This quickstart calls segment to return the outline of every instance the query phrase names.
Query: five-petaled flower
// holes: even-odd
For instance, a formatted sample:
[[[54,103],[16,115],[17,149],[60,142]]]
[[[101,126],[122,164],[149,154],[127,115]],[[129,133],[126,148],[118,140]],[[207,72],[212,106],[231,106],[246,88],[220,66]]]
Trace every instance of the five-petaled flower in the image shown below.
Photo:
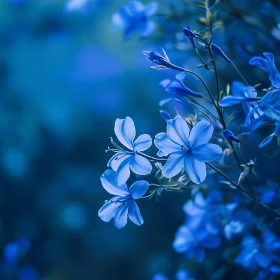
[[[139,1],[132,1],[120,8],[118,13],[114,14],[113,19],[113,23],[118,27],[122,28],[124,31],[124,40],[130,39],[135,32],[139,30],[141,37],[146,37],[150,35],[154,31],[155,27],[154,22],[150,18],[156,11],[158,7],[158,4],[153,2],[145,6]]]
[[[126,183],[118,186],[117,187],[116,180],[116,172],[108,168],[101,177],[101,182],[105,190],[109,193],[115,196],[104,204],[99,210],[98,213],[99,217],[105,222],[109,222],[113,217],[115,221],[115,226],[119,229],[123,228],[127,223],[127,217],[134,223],[139,226],[143,224],[144,222],[142,217],[138,206],[134,200],[141,198],[145,194],[149,187],[149,183],[143,180],[134,182],[128,190]]]
[[[121,185],[126,182],[130,175],[130,170],[139,175],[146,175],[151,173],[152,167],[148,159],[144,157],[141,152],[146,150],[152,145],[152,141],[151,137],[147,134],[141,134],[135,141],[136,131],[133,120],[129,116],[124,119],[116,119],[115,124],[114,131],[118,139],[125,147],[129,149],[128,151],[120,147],[114,142],[111,142],[118,148],[112,150],[117,153],[110,159],[108,163],[108,167],[112,168],[118,174],[116,179],[117,185]]]
[[[222,149],[217,145],[208,143],[212,136],[214,129],[210,123],[206,121],[201,121],[194,126],[191,131],[183,118],[178,116],[174,119],[172,119],[167,122],[167,133],[160,133],[155,136],[155,146],[159,149],[158,156],[165,156],[170,155],[162,170],[163,176],[170,178],[176,175],[184,168],[192,182],[199,184],[205,180],[206,176],[206,167],[205,162],[213,161],[219,158],[222,154]]]
[[[266,52],[263,53],[263,54],[265,58],[259,57],[253,57],[249,62],[250,65],[258,66],[259,67],[265,71],[269,73],[269,79],[271,82],[272,86],[276,88],[280,88],[280,74],[277,69],[274,62],[274,55],[270,53]]]

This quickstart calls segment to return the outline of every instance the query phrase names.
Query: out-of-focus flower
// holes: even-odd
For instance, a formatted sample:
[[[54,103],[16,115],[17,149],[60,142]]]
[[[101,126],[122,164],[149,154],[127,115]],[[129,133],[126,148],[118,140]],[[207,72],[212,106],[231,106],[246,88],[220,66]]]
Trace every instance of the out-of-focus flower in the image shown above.
[[[250,271],[254,272],[258,270],[268,275],[280,274],[280,239],[273,233],[267,230],[263,232],[261,238],[259,239],[250,235],[245,237],[242,242],[242,248],[239,254],[235,260],[235,264],[239,264]],[[268,278],[261,278],[264,279],[270,279]]]
[[[104,204],[99,210],[98,213],[99,217],[104,221],[109,222],[113,217],[115,221],[115,226],[119,229],[123,228],[127,223],[127,217],[134,223],[139,226],[143,224],[144,222],[142,217],[138,206],[134,200],[141,198],[145,194],[149,187],[149,183],[143,180],[135,182],[128,190],[126,183],[118,186],[116,184],[116,174],[113,170],[107,169],[101,177],[101,182],[105,190],[109,193],[115,196]]]
[[[178,116],[174,119],[172,119],[167,122],[167,133],[160,133],[155,136],[155,146],[159,149],[158,156],[165,156],[170,155],[162,170],[163,176],[170,178],[176,175],[184,168],[192,182],[199,184],[205,180],[206,176],[206,166],[204,162],[213,161],[220,157],[222,154],[222,150],[218,145],[208,143],[212,136],[214,129],[210,123],[206,121],[202,121],[196,124],[190,132],[190,130],[185,120]]]
[[[16,265],[19,261],[20,257],[21,257],[25,254],[26,254],[30,247],[30,244],[28,240],[24,237],[22,237],[17,240],[6,244],[4,248],[4,256],[5,260],[7,263]]]
[[[120,147],[114,142],[111,142],[118,148],[113,150],[116,154],[110,159],[108,163],[108,167],[112,168],[117,174],[117,184],[120,185],[126,182],[130,175],[130,170],[139,175],[146,175],[150,173],[152,169],[152,167],[148,159],[141,155],[141,152],[146,150],[152,145],[152,141],[151,137],[147,134],[142,134],[135,140],[136,133],[135,126],[133,121],[129,116],[124,119],[116,119],[114,131],[118,139],[129,151],[127,151]]]
[[[271,82],[272,86],[276,88],[280,88],[280,74],[277,69],[274,62],[274,55],[270,53],[266,52],[263,53],[263,54],[265,58],[259,57],[254,57],[250,59],[249,64],[252,65],[260,67],[260,68],[269,73],[269,79]]]
[[[135,32],[139,31],[141,36],[142,37],[146,37],[150,35],[155,30],[155,26],[154,22],[150,18],[156,11],[158,7],[158,4],[154,2],[144,6],[141,2],[137,1],[132,1],[120,8],[118,13],[114,14],[113,19],[113,23],[118,27],[124,29],[124,39],[126,40],[131,38]]]

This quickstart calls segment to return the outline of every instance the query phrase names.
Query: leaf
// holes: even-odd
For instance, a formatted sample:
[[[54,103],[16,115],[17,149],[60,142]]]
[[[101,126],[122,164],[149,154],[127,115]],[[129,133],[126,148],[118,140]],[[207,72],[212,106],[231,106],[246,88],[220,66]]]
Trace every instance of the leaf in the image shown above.
[[[198,19],[197,22],[205,26],[209,25],[207,23],[207,19],[206,18],[202,18],[202,17]]]

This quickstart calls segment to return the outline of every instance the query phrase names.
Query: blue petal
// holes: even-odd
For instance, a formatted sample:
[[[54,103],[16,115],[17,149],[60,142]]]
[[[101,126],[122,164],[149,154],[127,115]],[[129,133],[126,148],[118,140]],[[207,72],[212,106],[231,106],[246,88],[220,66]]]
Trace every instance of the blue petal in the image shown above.
[[[258,101],[261,99],[258,97],[250,97],[232,96],[226,96],[221,100],[219,101],[219,105],[223,107],[227,107],[232,106],[243,103],[244,102],[251,102]]]
[[[188,175],[190,180],[196,184],[200,184],[201,183],[205,180],[206,176],[206,166],[204,162],[201,162],[195,159],[194,157],[190,156],[186,156],[184,160],[184,168]]]
[[[125,16],[121,13],[117,13],[113,15],[112,21],[115,26],[122,28],[126,28],[128,24],[127,21],[127,16]]]
[[[144,151],[148,149],[152,144],[152,138],[147,134],[142,134],[134,141],[133,145],[133,149],[135,152],[140,151]]]
[[[102,174],[101,178],[101,182],[105,190],[112,195],[123,196],[129,195],[129,192],[127,188],[126,184],[124,184],[117,186],[116,176],[117,174],[113,170],[109,169]]]
[[[267,71],[269,71],[269,66],[267,60],[261,57],[254,57],[250,59],[249,64],[252,65],[259,67],[265,71],[269,72]]]
[[[152,167],[148,159],[147,159],[140,155],[136,154],[135,154],[130,162],[130,167],[132,171],[136,174],[141,175],[146,175],[151,173],[152,169]]]
[[[129,208],[128,215],[129,219],[135,224],[139,226],[141,226],[144,222],[142,217],[138,206],[135,201],[132,201]]]
[[[163,177],[170,178],[178,174],[183,168],[184,164],[184,160],[185,152],[181,152],[172,153],[169,157],[162,170]]]
[[[212,125],[209,122],[205,121],[201,121],[195,125],[192,130],[191,130],[189,139],[190,145],[192,149],[196,147],[204,144],[207,144],[210,140],[212,136],[214,129]]]
[[[131,202],[126,202],[126,204],[125,205],[121,204],[121,207],[119,204],[119,207],[117,211],[115,217],[114,215],[115,225],[118,229],[124,228],[123,227],[127,224],[128,212]]]
[[[129,191],[133,199],[138,199],[144,195],[148,189],[149,187],[149,183],[147,181],[141,180],[142,181],[137,181],[130,187]]]
[[[155,29],[155,23],[149,20],[145,22],[140,26],[140,31],[141,37],[147,37],[152,34]]]
[[[117,201],[119,197],[117,196],[115,197],[114,197],[109,201],[105,202],[105,204],[100,208],[98,212],[98,216],[105,222],[109,222],[115,215],[118,210],[118,209],[120,205],[119,203],[115,203],[114,201]]]
[[[131,157],[131,155],[128,155],[124,152],[119,152],[117,153],[111,157],[112,158],[108,161],[107,166],[108,167],[112,168],[115,171],[117,171],[121,163]]]
[[[199,146],[198,146],[192,149],[191,153],[193,157],[200,161],[204,162],[208,162],[213,161],[219,158],[223,154],[222,150],[218,145],[212,144],[207,144]]]
[[[154,2],[147,4],[145,8],[145,12],[148,17],[152,16],[157,10],[158,8],[158,3]]]
[[[234,81],[231,86],[231,91],[233,95],[233,96],[238,97],[238,96],[240,97],[244,97],[244,88],[247,86],[242,83],[238,81]]]
[[[171,153],[175,152],[179,152],[183,150],[182,149],[180,145],[176,144],[169,139],[166,133],[160,133],[155,136],[154,145],[162,152],[161,155],[162,156],[166,156]]]
[[[228,56],[224,53],[220,47],[215,44],[213,44],[212,43],[211,48],[217,55],[221,57],[226,61],[229,63],[231,63],[231,61]]]
[[[256,256],[256,260],[259,266],[263,268],[267,268],[271,265],[272,261],[272,257],[269,257],[269,256],[259,252]]]
[[[168,121],[167,124],[167,134],[170,139],[174,142],[181,146],[181,145],[187,147],[188,147],[189,143],[188,136],[189,138],[189,128],[185,120],[183,119],[179,116],[175,117],[177,118]]]
[[[117,186],[124,184],[128,179],[130,175],[130,171],[129,166],[131,159],[134,156],[130,156],[130,157],[123,161],[119,166],[119,167],[117,171],[117,176],[116,180],[117,182]]]
[[[267,137],[260,143],[258,147],[261,148],[262,148],[267,145],[271,142],[274,136],[274,133],[272,134]]]
[[[136,132],[133,120],[129,117],[124,118],[126,119],[116,119],[115,123],[115,127],[114,130],[117,137],[120,142],[126,147],[132,150],[133,148],[133,141],[135,137],[136,133]]]
[[[172,245],[175,251],[179,253],[181,253],[186,252],[189,248],[193,247],[194,243],[196,242],[194,238],[193,234],[190,230],[186,225],[184,225],[180,227],[175,236],[175,239]]]

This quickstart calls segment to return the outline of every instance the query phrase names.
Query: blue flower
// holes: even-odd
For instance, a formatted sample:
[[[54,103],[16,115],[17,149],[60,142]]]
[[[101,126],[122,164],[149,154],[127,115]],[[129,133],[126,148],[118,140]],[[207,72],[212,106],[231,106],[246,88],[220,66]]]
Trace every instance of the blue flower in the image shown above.
[[[174,119],[169,120],[167,123],[167,133],[160,133],[155,136],[155,146],[159,149],[158,156],[165,156],[170,155],[162,170],[163,177],[170,178],[176,175],[184,168],[192,182],[199,184],[205,180],[206,176],[206,166],[204,162],[213,161],[219,158],[222,154],[222,149],[218,146],[214,144],[208,144],[208,143],[212,136],[214,129],[210,123],[206,121],[202,121],[196,124],[191,131],[184,119],[179,116]]]
[[[235,142],[240,143],[240,139],[235,136],[230,130],[226,129],[224,131],[223,129],[223,133],[222,131],[224,138],[225,138],[230,141],[234,141]]]
[[[149,183],[143,180],[134,182],[128,190],[126,183],[118,186],[117,187],[116,180],[116,174],[113,170],[109,169],[102,174],[101,178],[101,182],[105,190],[109,193],[115,196],[104,204],[98,211],[98,216],[105,222],[109,222],[113,217],[115,221],[115,226],[119,229],[123,228],[127,223],[127,217],[134,223],[139,226],[143,224],[144,222],[142,217],[138,206],[134,200],[141,198],[145,194],[149,187]]]
[[[188,88],[184,85],[183,80],[185,77],[185,73],[181,73],[177,75],[176,76],[176,80],[174,80],[166,79],[160,82],[160,86],[168,93],[175,97],[175,98],[178,97],[178,98],[186,96],[190,96],[202,98],[203,96],[201,93],[195,92]]]
[[[117,172],[117,185],[121,185],[126,182],[130,175],[130,170],[139,175],[146,175],[151,173],[152,167],[150,163],[147,158],[145,158],[141,152],[146,150],[152,145],[152,141],[151,137],[147,134],[141,134],[135,141],[136,132],[133,120],[129,116],[124,119],[116,119],[115,124],[114,131],[118,139],[129,151],[123,149],[119,147],[116,143],[112,141],[112,143],[118,148],[113,150],[116,154],[109,160],[108,165],[112,169]]]
[[[280,88],[280,75],[275,65],[274,60],[274,55],[270,53],[267,52],[263,53],[263,54],[265,58],[259,57],[254,57],[250,59],[249,64],[252,65],[260,67],[260,68],[269,73],[269,79],[271,82],[272,86],[276,88]]]
[[[217,55],[221,57],[226,61],[229,63],[231,63],[231,61],[222,50],[220,47],[215,44],[212,44],[211,47],[212,51],[216,53]]]
[[[243,108],[247,114],[252,108],[252,103],[250,102],[259,101],[260,99],[261,98],[257,97],[257,93],[254,87],[250,86],[247,86],[240,82],[236,81],[231,85],[231,90],[233,95],[230,95],[225,97],[219,101],[219,105],[223,107],[227,107],[239,104],[243,104]]]
[[[141,37],[146,37],[150,35],[154,31],[155,27],[154,23],[150,18],[156,11],[158,7],[158,4],[153,2],[145,6],[139,1],[131,1],[126,5],[120,8],[118,13],[114,14],[113,19],[113,23],[118,27],[122,28],[124,31],[124,40],[130,39],[135,32],[139,30]]]

